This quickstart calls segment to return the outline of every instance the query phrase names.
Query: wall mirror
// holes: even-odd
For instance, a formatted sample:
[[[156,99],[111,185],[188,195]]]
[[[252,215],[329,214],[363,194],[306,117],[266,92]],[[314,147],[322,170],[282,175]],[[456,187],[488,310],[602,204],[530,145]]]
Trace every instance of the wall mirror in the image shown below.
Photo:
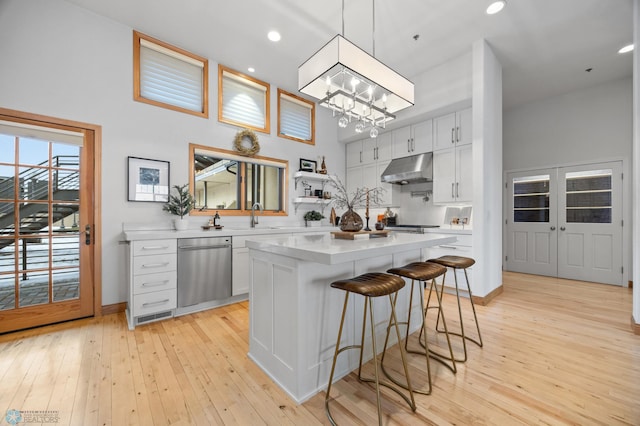
[[[286,209],[288,172],[288,161],[260,156],[245,157],[240,155],[236,152],[194,144],[190,144],[190,176],[189,185],[195,200],[195,207],[190,214],[195,215],[211,215],[218,211],[223,215],[249,215],[254,203],[260,203],[263,209],[262,215],[287,215]]]

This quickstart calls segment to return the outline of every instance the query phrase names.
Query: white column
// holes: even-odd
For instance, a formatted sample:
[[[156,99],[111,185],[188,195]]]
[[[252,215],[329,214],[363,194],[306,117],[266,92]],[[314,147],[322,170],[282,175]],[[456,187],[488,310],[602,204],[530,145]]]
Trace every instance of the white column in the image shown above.
[[[502,154],[503,150],[502,137],[502,68],[491,48],[483,38],[473,43],[473,86],[472,90],[473,128],[473,207],[474,211],[473,238],[473,255],[476,261],[473,272],[472,290],[475,296],[485,296],[502,285],[502,185],[503,163]]]
[[[638,116],[640,113],[640,0],[634,0],[633,23],[634,21],[634,33],[633,40],[635,47],[633,54],[633,136],[632,159],[633,180],[632,191],[632,209],[633,213],[632,226],[633,231],[632,235],[633,269],[632,273],[633,287],[633,310],[632,315],[637,327],[640,326],[640,125]]]

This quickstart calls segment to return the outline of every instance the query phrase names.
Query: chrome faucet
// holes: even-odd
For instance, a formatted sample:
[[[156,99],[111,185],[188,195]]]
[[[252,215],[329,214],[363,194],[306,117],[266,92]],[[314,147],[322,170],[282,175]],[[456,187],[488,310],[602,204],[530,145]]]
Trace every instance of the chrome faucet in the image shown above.
[[[259,211],[263,211],[263,209],[262,205],[258,202],[257,202],[252,205],[251,210],[250,223],[250,227],[253,228],[258,224],[258,220],[254,210],[258,209]]]

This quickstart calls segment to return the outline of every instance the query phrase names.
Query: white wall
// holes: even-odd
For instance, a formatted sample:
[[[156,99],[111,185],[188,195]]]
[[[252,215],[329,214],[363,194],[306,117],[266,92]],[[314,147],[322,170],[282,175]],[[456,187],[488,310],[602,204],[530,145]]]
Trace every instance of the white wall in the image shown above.
[[[633,197],[632,201],[633,209],[633,245],[632,249],[633,269],[633,274],[632,278],[634,283],[633,292],[633,305],[632,318],[636,325],[640,325],[640,193],[640,123],[639,119],[640,109],[640,0],[634,0],[634,7],[633,17],[634,27],[634,41],[635,49],[633,53],[633,142]]]
[[[132,29],[60,0],[1,0],[0,5],[0,54],[3,63],[0,69],[0,107],[102,125],[103,254],[102,301],[106,305],[126,300],[126,288],[123,245],[119,245],[123,221],[156,224],[168,223],[170,218],[160,204],[126,202],[126,157],[133,156],[171,161],[171,185],[188,182],[188,146],[190,142],[231,150],[237,127],[217,123],[217,63],[210,57],[209,93],[210,119],[205,119],[133,101]],[[271,135],[258,133],[262,155],[289,160],[290,174],[297,169],[299,158],[318,159],[325,155],[329,172],[344,175],[344,147],[337,143],[336,122],[325,109],[318,109],[316,117],[316,147],[273,136],[277,125],[276,87],[271,88]],[[288,218],[264,218],[260,223],[276,222],[302,224],[303,208],[296,213],[290,204]],[[248,224],[248,218],[222,218],[223,224]],[[207,218],[192,219],[192,227],[206,222]],[[293,198],[293,182],[290,182],[290,198]],[[284,87],[291,92],[295,87]],[[188,50],[190,46],[179,46]]]
[[[502,123],[502,67],[488,43],[482,39],[473,43],[473,102],[472,106],[473,122],[473,205],[474,212],[473,229],[473,256],[476,261],[473,272],[472,293],[483,298],[502,285],[502,246],[501,242],[502,228],[502,158],[503,146]]]
[[[632,123],[631,107],[632,99],[632,82],[630,77],[581,90],[504,110],[504,170],[525,169],[622,157],[630,159]]]

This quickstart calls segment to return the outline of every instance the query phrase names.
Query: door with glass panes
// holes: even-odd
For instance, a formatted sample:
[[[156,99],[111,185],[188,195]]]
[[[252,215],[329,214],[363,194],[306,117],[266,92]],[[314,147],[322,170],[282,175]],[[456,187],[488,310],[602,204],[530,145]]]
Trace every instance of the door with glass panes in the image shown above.
[[[94,150],[93,131],[70,126],[0,115],[0,333],[89,316],[94,314],[93,251],[92,227],[94,211],[92,201]]]
[[[509,215],[507,219],[507,243],[506,270],[618,285],[622,285],[622,181],[621,162],[602,163],[531,171],[524,173],[512,173],[508,175],[507,192]]]

